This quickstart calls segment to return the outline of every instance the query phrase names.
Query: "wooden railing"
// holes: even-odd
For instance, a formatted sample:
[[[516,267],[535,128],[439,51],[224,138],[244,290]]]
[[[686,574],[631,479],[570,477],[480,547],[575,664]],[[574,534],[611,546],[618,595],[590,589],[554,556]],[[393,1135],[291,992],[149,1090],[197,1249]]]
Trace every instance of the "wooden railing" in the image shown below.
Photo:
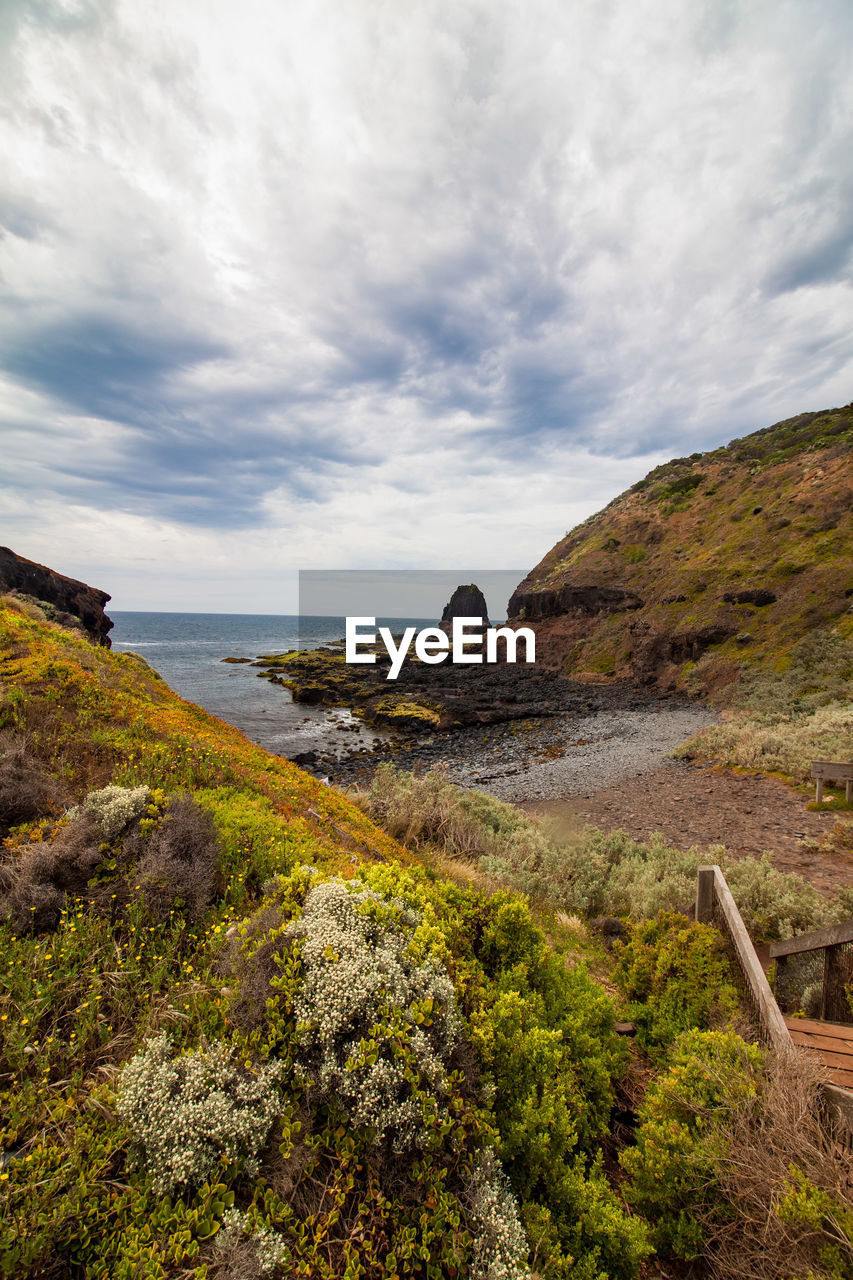
[[[696,920],[714,924],[730,943],[733,953],[735,976],[745,1001],[751,1011],[759,1036],[778,1050],[786,1051],[792,1048],[791,1038],[736,904],[720,867],[713,865],[699,868],[697,878]]]
[[[720,867],[713,865],[699,868],[697,876],[696,920],[714,924],[727,939],[731,946],[734,975],[746,1004],[751,1011],[756,1030],[760,1038],[781,1054],[796,1052],[794,1044],[733,897]],[[830,1083],[824,1083],[822,1087],[823,1098],[836,1133],[841,1135],[841,1146],[848,1152],[853,1152],[853,1093]]]

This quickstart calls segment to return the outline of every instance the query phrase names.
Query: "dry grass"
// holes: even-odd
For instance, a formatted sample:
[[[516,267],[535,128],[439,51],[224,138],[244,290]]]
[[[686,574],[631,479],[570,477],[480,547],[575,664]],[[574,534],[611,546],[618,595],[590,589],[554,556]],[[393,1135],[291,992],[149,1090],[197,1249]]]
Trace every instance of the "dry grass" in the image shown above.
[[[820,1089],[821,1069],[810,1055],[797,1050],[769,1061],[759,1102],[730,1113],[721,1126],[725,1139],[714,1169],[715,1182],[734,1213],[727,1215],[709,1214],[706,1223],[712,1274],[720,1280],[792,1280],[796,1277],[848,1275],[853,1271],[853,1205],[850,1198],[850,1165],[822,1111]],[[818,1193],[811,1202],[824,1207],[810,1214],[790,1212],[795,1168]],[[827,1248],[836,1250],[843,1271],[829,1270],[821,1256]]]
[[[465,790],[449,782],[446,768],[438,764],[419,776],[385,764],[378,767],[369,790],[351,793],[351,799],[387,832],[407,847],[418,850],[430,848],[458,860],[477,859],[523,847],[533,851],[545,843],[539,827],[518,808],[486,794]]]
[[[0,919],[7,920],[17,936],[29,932],[41,932],[55,928],[59,921],[66,894],[84,894],[90,879],[103,859],[100,833],[94,821],[87,815],[63,827],[53,842],[37,841],[23,848],[23,852],[0,867]]]
[[[219,842],[215,826],[210,815],[188,797],[171,800],[167,814],[161,825],[154,830],[147,845],[143,837],[136,837],[126,843],[126,852],[139,855],[134,885],[143,893],[149,910],[154,918],[166,920],[174,906],[180,901],[189,920],[195,922],[201,919],[214,897],[219,886],[217,867]]]
[[[0,834],[17,825],[47,815],[53,807],[57,799],[57,789],[41,764],[34,757],[24,737],[5,731],[0,734]]]
[[[797,719],[785,716],[770,720],[744,712],[737,713],[728,721],[706,727],[672,754],[677,758],[712,759],[727,766],[781,773],[802,784],[810,780],[812,761],[816,759],[847,759],[850,755],[850,744],[853,739],[853,702],[847,701],[823,706]]]

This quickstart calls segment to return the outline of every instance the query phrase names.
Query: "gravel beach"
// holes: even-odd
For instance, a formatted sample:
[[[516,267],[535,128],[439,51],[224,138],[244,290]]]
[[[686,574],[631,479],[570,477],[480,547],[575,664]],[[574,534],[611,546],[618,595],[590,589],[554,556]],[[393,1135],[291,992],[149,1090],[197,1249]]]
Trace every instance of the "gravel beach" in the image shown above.
[[[336,757],[321,757],[313,768],[337,785],[367,785],[377,765],[387,760],[404,769],[427,768],[439,763],[446,767],[451,781],[518,803],[583,795],[656,769],[676,745],[717,718],[706,706],[676,697],[661,697],[624,685],[621,689],[588,688],[584,705],[577,710],[496,725],[480,725],[380,746],[378,750],[359,749]]]
[[[492,765],[488,751],[474,765],[450,768],[454,780],[468,787],[485,791],[515,803],[587,794],[616,784],[623,779],[653,772],[675,747],[717,717],[705,707],[697,705],[600,713],[578,719],[569,716],[561,717],[553,727],[554,739],[565,753],[553,758],[530,758],[521,750],[516,758],[501,765],[499,755]]]

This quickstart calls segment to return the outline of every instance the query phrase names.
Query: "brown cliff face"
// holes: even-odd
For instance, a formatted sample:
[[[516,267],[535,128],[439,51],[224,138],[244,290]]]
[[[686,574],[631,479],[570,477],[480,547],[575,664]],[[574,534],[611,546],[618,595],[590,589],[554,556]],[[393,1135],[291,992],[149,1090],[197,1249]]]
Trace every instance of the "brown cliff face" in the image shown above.
[[[585,586],[564,585],[554,589],[539,591],[524,591],[522,583],[509,600],[508,615],[513,619],[538,620],[565,615],[579,617],[591,617],[605,613],[642,608],[644,601],[634,593],[618,588],[589,585]]]
[[[109,632],[114,624],[104,611],[104,605],[112,598],[109,594],[17,555],[7,547],[0,547],[0,592],[14,592],[50,606],[48,611],[51,619],[62,625],[80,626],[94,643],[110,648]]]
[[[509,605],[510,620],[535,628],[538,662],[575,677],[597,681],[617,676],[666,687],[674,685],[705,693],[724,687],[747,667],[778,661],[812,631],[829,628],[844,636],[853,634],[853,404],[843,408],[799,415],[702,455],[698,453],[662,465],[568,534],[540,562],[514,592]]]

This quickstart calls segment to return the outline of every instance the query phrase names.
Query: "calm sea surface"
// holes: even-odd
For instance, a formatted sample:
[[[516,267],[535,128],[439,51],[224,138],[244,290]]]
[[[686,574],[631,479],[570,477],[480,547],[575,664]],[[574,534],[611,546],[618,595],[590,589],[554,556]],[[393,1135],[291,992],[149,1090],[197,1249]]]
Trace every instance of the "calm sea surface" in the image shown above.
[[[258,667],[222,663],[223,657],[255,658],[261,654],[281,653],[294,648],[312,648],[344,637],[345,618],[263,615],[136,612],[109,611],[115,625],[110,634],[114,650],[139,652],[177,694],[199,705],[234,726],[266,749],[287,756],[320,748],[326,749],[338,739],[349,748],[359,743],[370,744],[376,735],[362,730],[358,737],[344,728],[353,722],[349,712],[293,703],[287,690],[259,676]],[[387,625],[397,632],[407,625],[435,625],[432,619],[377,619],[377,625]]]

